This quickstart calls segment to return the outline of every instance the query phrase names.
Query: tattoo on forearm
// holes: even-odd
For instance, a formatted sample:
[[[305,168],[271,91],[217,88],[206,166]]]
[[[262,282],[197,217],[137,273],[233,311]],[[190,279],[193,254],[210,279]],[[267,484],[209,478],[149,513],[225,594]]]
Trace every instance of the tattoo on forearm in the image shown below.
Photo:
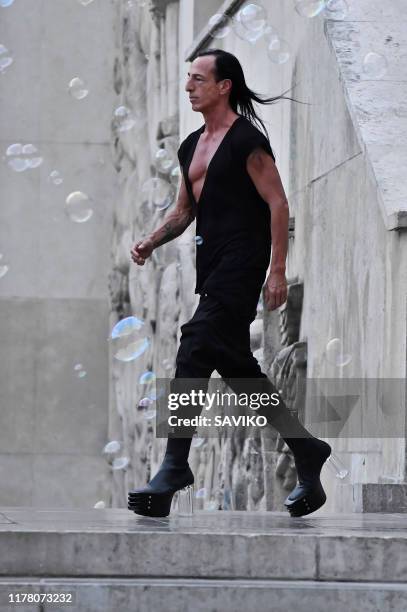
[[[180,235],[186,228],[190,221],[189,216],[187,222],[183,219],[177,217],[171,220],[164,223],[163,227],[157,230],[158,237],[154,239],[155,247],[160,246],[173,239]]]

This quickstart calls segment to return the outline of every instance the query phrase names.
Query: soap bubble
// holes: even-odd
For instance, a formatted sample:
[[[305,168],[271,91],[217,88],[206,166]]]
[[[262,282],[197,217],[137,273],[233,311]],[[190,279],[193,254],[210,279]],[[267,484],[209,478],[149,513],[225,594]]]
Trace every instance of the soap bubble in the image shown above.
[[[343,367],[347,365],[351,362],[352,358],[350,354],[346,354],[343,352],[342,343],[339,338],[333,338],[327,343],[326,348],[326,353],[327,359],[329,363],[338,367]]]
[[[48,182],[49,182],[57,186],[61,185],[63,183],[63,179],[59,171],[55,170],[53,170],[48,177]]]
[[[41,157],[32,157],[34,158],[29,158],[25,161],[27,161],[27,168],[35,168],[39,167],[42,163],[43,162],[43,158]]]
[[[87,372],[83,369],[83,365],[80,363],[79,363],[74,366],[74,369],[77,373],[78,378],[84,378],[87,374]]]
[[[107,454],[113,454],[119,452],[121,449],[121,444],[118,440],[115,440],[108,442],[103,449],[102,453]]]
[[[168,370],[172,368],[173,366],[170,360],[166,358],[162,361],[162,362],[164,369]]]
[[[139,380],[139,384],[143,384],[142,385],[150,383],[155,381],[156,377],[155,373],[152,371],[146,371],[140,376]]]
[[[112,469],[115,470],[122,470],[126,468],[129,464],[130,462],[128,457],[118,457],[113,460],[112,465]]]
[[[79,4],[83,5],[81,6],[86,6],[92,3],[94,1],[92,0],[78,0]]]
[[[105,502],[101,500],[101,501],[96,502],[96,504],[94,506],[95,509],[104,509],[106,506]]]
[[[180,166],[178,165],[173,168],[170,174],[170,179],[172,184],[176,186],[178,186],[180,178],[181,178],[182,174],[182,172]]]
[[[3,73],[13,62],[13,58],[9,55],[9,51],[8,50],[4,45],[0,44],[0,73]]]
[[[387,70],[388,66],[386,58],[382,55],[375,52],[368,52],[363,61],[363,70],[366,76],[373,79],[383,77]]]
[[[1,264],[3,265],[0,265],[0,279],[4,277],[7,273],[9,269],[9,266],[5,264]]]
[[[125,362],[133,361],[143,354],[150,344],[149,338],[143,336],[144,321],[134,316],[130,316],[119,321],[114,327],[111,333],[111,338],[113,355],[117,360]]]
[[[69,83],[68,88],[69,92],[74,99],[80,100],[84,98],[88,95],[89,91],[86,86],[84,81],[78,77],[74,77]]]
[[[84,193],[79,191],[75,191],[68,195],[66,199],[65,206],[65,211],[69,218],[73,221],[79,223],[83,223],[87,221],[91,218],[93,214],[93,210],[90,206],[91,202],[90,198]]]
[[[38,150],[33,144],[29,143],[22,146],[21,154],[30,155],[35,153],[39,151]]]
[[[204,438],[193,436],[192,440],[191,445],[193,448],[199,448],[203,446],[206,440]]]
[[[156,409],[147,409],[143,414],[143,418],[147,420],[151,420],[155,418],[156,416]]]
[[[252,3],[245,6],[239,11],[240,15],[240,20],[243,26],[247,28],[248,30],[256,32],[263,31],[267,23],[267,13],[263,6],[256,4]]]
[[[131,110],[127,107],[122,105],[115,109],[114,113],[113,122],[113,127],[119,132],[125,132],[131,130],[136,124],[136,119]]]
[[[17,157],[15,158],[11,158],[8,162],[9,167],[13,169],[14,171],[19,172],[25,171],[29,167],[27,159]]]
[[[239,38],[252,44],[254,44],[264,35],[267,30],[267,28],[272,26],[267,26],[262,30],[255,31],[249,29],[242,24],[241,17],[241,11],[240,11],[234,15],[232,19],[232,25],[234,32]]]
[[[156,153],[155,158],[155,164],[159,172],[166,173],[170,170],[173,165],[174,161],[167,150],[164,148],[159,148]]]
[[[143,185],[141,191],[149,205],[153,205],[160,210],[166,209],[173,201],[175,193],[174,192],[174,187],[169,182],[159,178],[154,177],[147,180]]]
[[[154,403],[152,399],[148,397],[143,397],[139,402],[138,406],[144,408],[149,406]]]
[[[152,390],[148,395],[148,396],[151,400],[155,400],[160,397],[163,397],[165,393],[164,390],[165,389],[160,388],[157,390]]]
[[[195,235],[195,242],[197,246],[198,244],[198,246],[203,244],[203,240],[202,236],[197,235],[196,237]]]
[[[6,8],[12,5],[14,1],[15,0],[0,0],[0,7],[2,8]]]
[[[20,143],[16,143],[9,146],[6,151],[6,155],[9,156],[14,155],[18,155],[22,154],[23,149],[23,145]]]
[[[229,17],[225,15],[220,13],[216,13],[209,19],[208,24],[209,28],[213,28],[210,34],[213,38],[217,38],[219,39],[224,38],[230,33],[231,29],[231,21]]]
[[[269,59],[274,63],[278,64],[282,64],[288,61],[290,57],[290,47],[287,41],[278,37],[279,36],[273,36],[267,46],[267,51]]]
[[[205,488],[201,488],[197,490],[195,496],[197,498],[205,498],[206,496],[206,490]]]
[[[346,0],[328,0],[324,10],[324,14],[328,19],[341,20],[345,18],[349,10],[349,7]]]
[[[304,17],[311,18],[316,16],[321,13],[324,9],[326,4],[326,0],[296,0],[295,8],[298,14]]]

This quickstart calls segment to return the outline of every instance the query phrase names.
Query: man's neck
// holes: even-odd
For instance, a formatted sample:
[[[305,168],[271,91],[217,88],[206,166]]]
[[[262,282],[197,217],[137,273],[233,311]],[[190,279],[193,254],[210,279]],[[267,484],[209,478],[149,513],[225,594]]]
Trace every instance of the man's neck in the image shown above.
[[[238,116],[229,106],[227,109],[223,108],[215,108],[211,110],[203,112],[203,116],[205,124],[205,132],[209,137],[215,135],[219,132],[229,128],[234,122]]]

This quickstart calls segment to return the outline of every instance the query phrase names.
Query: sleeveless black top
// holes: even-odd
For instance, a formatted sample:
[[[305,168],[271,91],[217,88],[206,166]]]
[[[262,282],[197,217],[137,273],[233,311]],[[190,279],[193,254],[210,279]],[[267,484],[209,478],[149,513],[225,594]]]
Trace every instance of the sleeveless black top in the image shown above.
[[[265,135],[247,119],[240,115],[225,134],[209,164],[199,200],[195,201],[188,172],[199,137],[205,129],[205,124],[187,136],[178,149],[178,157],[189,197],[196,214],[196,236],[200,236],[196,245],[196,282],[195,293],[208,293],[224,305],[234,317],[254,320],[257,305],[270,261],[271,249],[271,216],[269,206],[261,197],[246,169],[246,160],[252,150],[260,146],[275,158],[269,142]]]

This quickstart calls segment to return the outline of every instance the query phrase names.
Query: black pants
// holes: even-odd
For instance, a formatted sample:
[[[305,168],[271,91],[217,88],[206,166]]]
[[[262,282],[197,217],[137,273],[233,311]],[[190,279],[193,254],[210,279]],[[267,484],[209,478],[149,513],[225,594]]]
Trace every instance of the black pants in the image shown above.
[[[303,426],[295,415],[291,414],[274,385],[260,367],[258,362],[252,353],[250,345],[250,326],[251,320],[232,315],[223,305],[210,295],[203,294],[197,308],[191,319],[181,326],[181,338],[176,360],[175,376],[171,381],[171,391],[189,391],[193,388],[206,392],[212,372],[216,370],[224,381],[236,394],[265,393],[276,398],[276,403],[262,406],[255,413],[266,417],[267,421],[277,430],[293,452],[299,453],[304,445],[302,440],[313,436]],[[177,409],[177,416],[194,416],[201,413],[199,405],[191,414],[191,406]],[[178,432],[179,437],[188,438],[194,434],[194,428],[187,427]],[[197,385],[191,385],[190,379],[200,379]],[[189,447],[187,442],[185,448],[187,453]],[[182,379],[188,379],[185,386]],[[169,438],[175,432],[170,430]],[[171,449],[176,449],[175,443]]]
[[[252,320],[233,315],[219,302],[210,295],[203,294],[196,310],[191,319],[181,326],[181,338],[176,360],[176,371],[171,383],[171,392],[189,392],[193,389],[206,392],[212,372],[216,370],[227,385],[237,394],[265,393],[278,395],[280,403],[276,406],[268,406],[257,410],[257,414],[264,415],[270,423],[281,414],[285,417],[287,409],[273,384],[263,372],[250,347],[250,325]],[[178,409],[177,415],[183,418],[198,415],[202,412],[197,405],[193,411],[191,405]],[[178,431],[178,436],[193,436],[194,428],[184,428]]]
[[[191,319],[181,326],[181,338],[176,360],[176,367],[175,378],[200,378],[209,379],[215,369],[226,382],[228,378],[267,378],[261,369],[250,348],[250,320],[235,318],[215,299],[211,295],[203,294],[196,310]]]

